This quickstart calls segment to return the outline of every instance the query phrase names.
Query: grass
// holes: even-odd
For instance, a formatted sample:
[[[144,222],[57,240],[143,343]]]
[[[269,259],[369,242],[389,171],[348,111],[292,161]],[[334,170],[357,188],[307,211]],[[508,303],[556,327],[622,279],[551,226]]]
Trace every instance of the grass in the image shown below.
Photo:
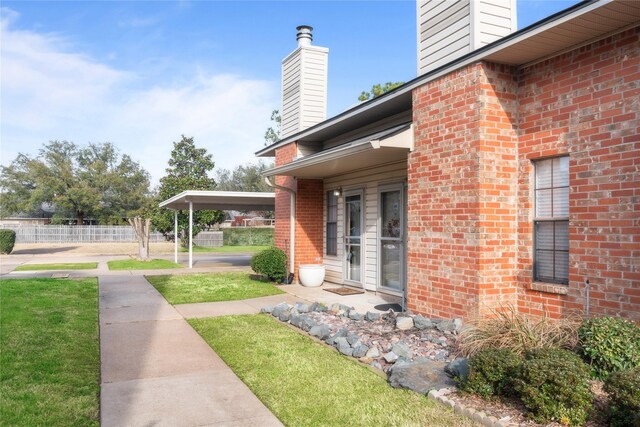
[[[256,253],[269,248],[271,246],[231,246],[213,247],[193,246],[193,253]],[[188,248],[180,248],[180,252],[188,252]]]
[[[2,303],[0,314],[0,341],[2,348],[0,355],[0,425],[35,425],[58,426],[81,425],[86,426],[99,425],[99,395],[100,359],[98,335],[98,288],[96,278],[79,279],[3,279],[0,285],[0,299]]]
[[[373,425],[396,426],[472,426],[472,422],[429,400],[425,396],[406,390],[390,388],[385,379],[353,360],[348,358],[265,315],[246,315],[188,320],[189,322],[266,406],[287,426],[369,426]]]
[[[169,275],[149,276],[145,278],[172,304],[229,301],[281,294],[285,293],[268,282],[252,279],[250,274],[242,272],[231,272],[227,273],[216,273],[185,275]]]
[[[15,268],[14,271],[31,271],[54,270],[77,270],[96,269],[99,263],[93,262],[87,263],[66,263],[44,264],[27,264],[21,265]]]
[[[108,261],[108,266],[109,270],[140,270],[163,269],[183,268],[181,265],[168,260],[160,259],[154,259],[147,261],[142,261],[134,259],[126,259],[124,260],[118,260]]]

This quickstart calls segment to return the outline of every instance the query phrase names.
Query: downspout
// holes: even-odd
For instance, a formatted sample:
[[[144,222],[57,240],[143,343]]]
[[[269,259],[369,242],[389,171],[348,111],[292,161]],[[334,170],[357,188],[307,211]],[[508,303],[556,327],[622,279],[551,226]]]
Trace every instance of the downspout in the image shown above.
[[[265,176],[264,179],[266,184],[271,187],[290,193],[290,247],[289,262],[290,266],[289,271],[291,273],[295,273],[295,212],[296,192],[290,188],[275,184],[271,181],[270,177]]]

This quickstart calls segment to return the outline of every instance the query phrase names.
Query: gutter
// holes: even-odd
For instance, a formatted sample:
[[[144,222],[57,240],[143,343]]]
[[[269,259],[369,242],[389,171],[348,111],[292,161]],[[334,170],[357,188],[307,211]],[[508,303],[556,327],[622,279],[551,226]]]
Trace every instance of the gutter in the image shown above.
[[[295,273],[295,214],[296,192],[290,188],[278,185],[271,181],[271,177],[264,176],[264,179],[266,184],[271,187],[290,193],[290,235],[289,266],[290,264],[289,271],[291,273]]]

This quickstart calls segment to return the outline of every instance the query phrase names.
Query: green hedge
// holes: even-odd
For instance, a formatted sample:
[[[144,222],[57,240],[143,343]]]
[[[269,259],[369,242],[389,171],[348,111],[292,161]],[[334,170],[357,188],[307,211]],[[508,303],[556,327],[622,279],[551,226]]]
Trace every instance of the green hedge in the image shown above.
[[[286,276],[286,268],[287,256],[280,248],[272,247],[257,254],[252,258],[251,265],[252,270],[257,273],[267,277],[273,281],[281,282]]]
[[[636,426],[640,426],[640,367],[625,371],[618,371],[609,376],[605,383],[604,390],[609,394],[610,400],[609,416],[610,418],[610,426],[615,427]]]
[[[14,230],[6,229],[0,229],[0,253],[5,254],[10,254],[14,247],[16,238],[16,234]]]
[[[224,246],[272,246],[274,243],[274,228],[223,228],[223,242]]]

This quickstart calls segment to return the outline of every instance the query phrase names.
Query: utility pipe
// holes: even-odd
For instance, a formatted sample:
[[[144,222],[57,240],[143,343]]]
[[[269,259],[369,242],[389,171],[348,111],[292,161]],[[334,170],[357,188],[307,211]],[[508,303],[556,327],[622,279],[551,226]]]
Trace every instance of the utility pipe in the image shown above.
[[[189,201],[189,267],[191,270],[192,266],[192,242],[193,222],[193,206],[192,201]]]
[[[174,210],[174,261],[177,265],[178,261],[178,210]]]
[[[270,180],[270,177],[264,177],[265,182],[268,186],[290,193],[290,238],[289,263],[290,265],[289,272],[295,274],[295,205],[296,191],[290,188],[275,184],[275,183]]]

